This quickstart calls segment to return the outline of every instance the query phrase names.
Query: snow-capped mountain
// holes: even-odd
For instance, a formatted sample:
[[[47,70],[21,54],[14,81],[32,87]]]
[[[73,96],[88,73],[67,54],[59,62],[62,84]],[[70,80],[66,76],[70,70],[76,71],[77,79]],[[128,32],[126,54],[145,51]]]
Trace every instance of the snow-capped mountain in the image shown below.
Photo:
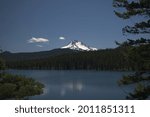
[[[99,49],[91,47],[90,47],[83,43],[79,41],[75,40],[73,41],[72,41],[67,45],[63,47],[60,48],[65,49],[66,49],[66,48],[75,50],[88,51],[95,51]]]

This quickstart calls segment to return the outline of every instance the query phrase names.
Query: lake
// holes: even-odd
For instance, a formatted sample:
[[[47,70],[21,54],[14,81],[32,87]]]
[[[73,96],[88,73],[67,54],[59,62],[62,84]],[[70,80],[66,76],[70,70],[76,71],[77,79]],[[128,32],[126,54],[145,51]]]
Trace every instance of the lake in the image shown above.
[[[42,100],[40,99],[47,100],[54,100],[62,99],[60,100],[67,99],[72,100],[76,99],[79,100],[77,99],[83,100],[81,99],[90,100],[116,100],[120,99],[121,100],[125,99],[126,95],[128,94],[124,93],[129,91],[133,88],[131,87],[119,87],[117,83],[118,80],[122,78],[123,75],[129,74],[129,72],[117,72],[111,71],[113,72],[107,71],[96,71],[68,70],[8,70],[8,72],[13,74],[22,75],[29,77],[31,77],[36,80],[41,82],[45,85],[44,92],[42,95],[40,95],[29,97],[29,99],[34,100]]]

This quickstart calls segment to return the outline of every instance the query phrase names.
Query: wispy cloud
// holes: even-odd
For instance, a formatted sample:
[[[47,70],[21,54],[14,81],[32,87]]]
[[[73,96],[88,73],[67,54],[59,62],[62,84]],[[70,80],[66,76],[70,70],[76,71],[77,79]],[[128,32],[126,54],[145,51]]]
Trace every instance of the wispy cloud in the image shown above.
[[[38,47],[44,47],[41,45],[35,45]]]
[[[27,41],[29,42],[27,43],[44,43],[49,42],[49,40],[44,38],[37,38],[33,37]]]
[[[65,40],[67,38],[60,36],[62,37],[59,37],[60,40]]]

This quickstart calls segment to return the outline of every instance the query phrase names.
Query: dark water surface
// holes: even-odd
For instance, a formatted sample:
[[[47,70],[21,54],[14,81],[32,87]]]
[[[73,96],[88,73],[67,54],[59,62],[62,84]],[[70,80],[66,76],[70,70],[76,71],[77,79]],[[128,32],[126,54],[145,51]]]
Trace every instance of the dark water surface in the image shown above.
[[[10,73],[27,76],[27,77],[31,77],[36,80],[41,82],[46,85],[45,86],[44,93],[41,95],[30,97],[30,99],[76,99],[102,99],[107,99],[125,99],[126,94],[121,87],[118,86],[117,81],[122,78],[123,75],[129,74],[129,72],[122,72],[98,71],[93,71],[67,70],[58,71],[60,70],[9,70],[8,72]],[[128,90],[131,88],[127,88],[124,90]]]

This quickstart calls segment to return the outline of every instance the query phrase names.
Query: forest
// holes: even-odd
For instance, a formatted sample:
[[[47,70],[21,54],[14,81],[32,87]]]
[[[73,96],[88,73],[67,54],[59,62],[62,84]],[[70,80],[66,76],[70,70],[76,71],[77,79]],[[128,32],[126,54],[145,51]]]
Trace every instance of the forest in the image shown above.
[[[130,66],[130,65],[129,61],[126,60],[122,53],[122,48],[116,48],[114,49],[106,49],[95,51],[74,51],[67,53],[63,50],[61,50],[65,52],[60,53],[60,51],[56,53],[53,55],[50,54],[50,52],[47,52],[47,56],[45,53],[45,58],[40,56],[35,58],[31,58],[32,54],[30,53],[30,56],[28,54],[27,53],[25,58],[20,56],[24,56],[21,54],[16,54],[16,57],[14,57],[15,59],[12,58],[10,54],[8,58],[8,55],[4,54],[3,58],[7,61],[5,61],[7,67],[13,69],[45,69],[62,70],[60,69],[67,70],[74,69],[93,70],[134,70],[134,66]],[[35,53],[34,54],[33,52],[34,56],[35,57]],[[14,56],[13,53],[12,56]]]

